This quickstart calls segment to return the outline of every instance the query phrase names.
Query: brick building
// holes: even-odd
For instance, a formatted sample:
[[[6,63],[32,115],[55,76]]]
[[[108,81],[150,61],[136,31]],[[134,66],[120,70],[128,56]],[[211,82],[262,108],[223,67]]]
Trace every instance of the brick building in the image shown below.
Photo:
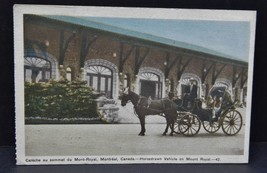
[[[34,82],[46,81],[53,78],[55,79],[66,78],[69,80],[86,80],[89,85],[99,92],[103,92],[110,98],[117,99],[124,86],[130,86],[133,91],[144,96],[150,96],[153,98],[165,98],[170,91],[174,92],[176,96],[181,97],[188,90],[189,84],[189,79],[193,78],[198,86],[198,97],[207,97],[208,93],[213,86],[225,86],[232,94],[233,98],[246,102],[246,89],[248,74],[248,63],[233,58],[201,47],[187,44],[181,42],[129,30],[92,21],[87,18],[81,18],[62,16],[48,16],[24,15],[24,72],[25,81]]]

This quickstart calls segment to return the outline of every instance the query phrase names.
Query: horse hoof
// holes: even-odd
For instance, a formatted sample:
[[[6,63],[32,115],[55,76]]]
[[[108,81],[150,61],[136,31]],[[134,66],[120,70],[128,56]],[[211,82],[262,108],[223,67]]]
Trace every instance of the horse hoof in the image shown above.
[[[166,133],[161,134],[164,136],[166,136]]]
[[[173,136],[172,132],[170,135],[171,136]]]

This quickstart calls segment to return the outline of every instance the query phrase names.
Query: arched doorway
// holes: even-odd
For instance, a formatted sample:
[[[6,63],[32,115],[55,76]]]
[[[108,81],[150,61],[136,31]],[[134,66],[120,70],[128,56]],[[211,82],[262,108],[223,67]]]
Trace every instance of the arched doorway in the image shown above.
[[[229,93],[229,95],[230,93],[232,97],[233,95],[233,91],[232,84],[228,79],[220,78],[216,80],[213,86],[214,87],[225,87],[225,88]]]
[[[112,77],[113,75],[111,70],[110,69],[103,66],[89,66],[87,69],[86,74],[86,78],[87,84],[93,88],[96,91],[100,93],[105,93],[105,95],[109,98],[113,97],[112,96]]]
[[[153,68],[147,67],[143,67],[145,68],[141,68],[138,75],[139,81],[139,91],[140,95],[147,97],[152,97],[150,98],[155,99],[162,98],[163,94],[163,81],[164,75],[160,70]]]
[[[85,62],[84,71],[84,79],[86,80],[88,85],[92,87],[96,91],[100,93],[105,94],[107,98],[117,98],[118,96],[118,70],[116,66],[112,63],[108,61],[101,59],[91,59]]]
[[[153,99],[157,98],[161,98],[162,92],[162,82],[160,82],[159,77],[158,75],[151,73],[145,72],[140,75],[140,83],[141,91],[140,93],[142,96],[149,97],[149,96]]]

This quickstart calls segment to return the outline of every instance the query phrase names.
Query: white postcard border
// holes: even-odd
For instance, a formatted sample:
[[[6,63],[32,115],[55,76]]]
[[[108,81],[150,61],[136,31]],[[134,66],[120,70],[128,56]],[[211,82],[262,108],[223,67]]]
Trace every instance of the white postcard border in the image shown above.
[[[253,73],[253,63],[255,34],[256,16],[256,11],[220,10],[206,10],[172,9],[133,8],[111,7],[93,7],[71,6],[60,6],[38,5],[14,5],[14,19],[15,61],[15,95],[16,117],[16,146],[17,164],[22,165],[56,164],[127,164],[132,163],[136,164],[141,163],[244,163],[248,162],[249,148],[250,125]],[[23,14],[54,15],[73,15],[78,16],[111,17],[139,18],[170,19],[182,19],[186,20],[190,19],[199,20],[235,21],[246,21],[250,22],[250,28],[251,32],[250,37],[250,41],[248,77],[248,84],[246,116],[244,155],[238,156],[226,156],[222,155],[216,156],[212,155],[208,156],[177,155],[171,156],[135,156],[71,156],[25,156],[25,135],[24,112],[24,95],[23,58],[20,57],[23,55]],[[165,158],[170,158],[169,160]]]

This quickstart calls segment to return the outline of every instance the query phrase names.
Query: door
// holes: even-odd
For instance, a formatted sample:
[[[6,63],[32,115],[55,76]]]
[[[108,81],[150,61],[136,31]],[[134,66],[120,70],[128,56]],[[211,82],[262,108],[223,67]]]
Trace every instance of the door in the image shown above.
[[[152,81],[149,81],[141,80],[141,95],[147,97],[151,96],[152,100],[153,99],[157,96],[155,95],[156,93],[156,82]]]

